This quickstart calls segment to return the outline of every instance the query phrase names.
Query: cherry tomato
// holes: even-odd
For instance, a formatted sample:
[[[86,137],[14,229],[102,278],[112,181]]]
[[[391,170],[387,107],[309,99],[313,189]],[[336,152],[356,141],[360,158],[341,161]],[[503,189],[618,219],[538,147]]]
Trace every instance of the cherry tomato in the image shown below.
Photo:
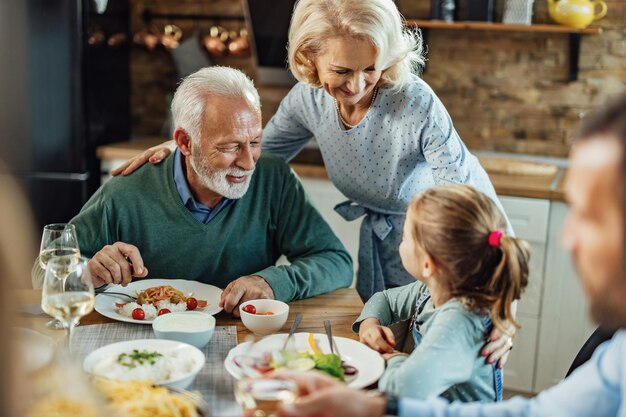
[[[256,314],[256,309],[254,305],[250,304],[249,304],[245,306],[244,306],[242,310],[245,312],[252,314]]]
[[[145,313],[143,309],[141,308],[135,308],[132,312],[132,318],[136,320],[144,320],[145,318]]]
[[[198,305],[198,301],[194,298],[193,297],[189,297],[186,302],[188,311],[189,310],[194,310],[196,309]]]
[[[166,314],[171,313],[171,311],[169,309],[165,308],[161,309],[160,309],[157,314],[159,316]]]

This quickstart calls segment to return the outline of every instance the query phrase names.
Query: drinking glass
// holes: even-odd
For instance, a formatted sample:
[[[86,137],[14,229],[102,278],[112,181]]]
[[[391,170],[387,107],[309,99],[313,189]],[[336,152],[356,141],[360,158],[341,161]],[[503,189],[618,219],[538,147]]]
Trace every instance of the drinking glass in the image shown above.
[[[279,405],[293,403],[297,397],[298,390],[296,383],[290,380],[282,379],[249,379],[245,378],[237,382],[235,388],[235,398],[242,407],[244,411],[244,416],[259,417],[277,417],[277,409]]]
[[[39,261],[41,268],[45,271],[47,265],[51,258],[56,258],[60,259],[65,263],[68,268],[80,259],[80,252],[74,224],[60,223],[45,225],[42,236],[39,257]],[[54,319],[45,324],[50,328],[59,330],[63,329],[62,323],[58,319]]]
[[[95,301],[95,295],[91,275],[88,270],[86,258],[81,257],[71,263],[62,257],[52,257],[47,263],[42,292],[42,309],[48,314],[59,320],[66,330],[66,341],[68,350],[70,349],[72,332],[79,319],[93,310]]]

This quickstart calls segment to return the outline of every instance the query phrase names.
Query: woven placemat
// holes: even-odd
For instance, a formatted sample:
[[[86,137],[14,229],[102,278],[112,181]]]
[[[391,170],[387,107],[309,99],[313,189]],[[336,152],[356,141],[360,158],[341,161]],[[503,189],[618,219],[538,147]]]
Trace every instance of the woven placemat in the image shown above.
[[[242,414],[241,408],[235,401],[233,392],[234,378],[224,369],[224,361],[229,351],[237,345],[237,332],[235,326],[216,326],[214,335],[208,345],[201,349],[205,355],[206,359],[205,365],[196,378],[194,382],[188,389],[201,392],[204,399],[209,405],[212,416],[237,416]],[[82,361],[89,353],[105,345],[122,341],[141,339],[153,339],[154,335],[151,326],[122,323],[109,323],[96,325],[80,326],[74,330],[72,340],[72,350]]]

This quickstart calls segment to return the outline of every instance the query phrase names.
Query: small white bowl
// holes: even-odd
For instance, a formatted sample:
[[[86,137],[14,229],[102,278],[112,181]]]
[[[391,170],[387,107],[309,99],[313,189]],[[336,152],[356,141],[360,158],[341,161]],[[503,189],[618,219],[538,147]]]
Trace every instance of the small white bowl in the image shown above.
[[[257,335],[267,335],[279,331],[287,320],[289,312],[289,308],[288,304],[277,300],[267,299],[257,299],[248,301],[241,304],[239,308],[241,319],[245,327]],[[256,309],[257,314],[248,313],[243,309],[248,305],[253,305]],[[273,315],[265,315],[261,313],[273,312]]]
[[[213,316],[200,312],[186,311],[184,312],[174,312],[157,316],[153,322],[152,326],[155,336],[160,339],[167,339],[187,343],[198,348],[202,348],[207,345],[214,333],[216,321]]]
[[[186,389],[193,381],[198,373],[204,366],[206,359],[204,354],[197,348],[185,343],[168,340],[154,339],[140,339],[113,343],[102,347],[90,353],[83,362],[83,370],[88,373],[110,379],[128,380],[139,379],[151,379],[155,385],[160,385],[180,389]],[[173,377],[162,379],[150,377],[144,371],[137,375],[132,375],[131,370],[116,362],[120,354],[125,353],[131,354],[135,348],[140,351],[157,352],[163,354],[175,356],[189,361],[190,366],[189,370]]]

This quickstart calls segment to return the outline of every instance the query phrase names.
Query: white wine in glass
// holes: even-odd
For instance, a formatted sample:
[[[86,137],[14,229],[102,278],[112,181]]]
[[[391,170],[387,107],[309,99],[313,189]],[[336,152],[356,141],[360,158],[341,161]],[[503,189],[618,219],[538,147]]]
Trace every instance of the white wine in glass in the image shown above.
[[[42,292],[42,309],[48,314],[59,320],[67,331],[67,341],[68,350],[71,345],[71,337],[73,329],[81,317],[92,311],[94,307],[95,295],[91,276],[87,266],[88,259],[80,257],[76,262],[69,266],[63,258],[51,258],[47,264]]]
[[[77,261],[80,256],[80,252],[75,227],[73,224],[61,223],[45,225],[44,227],[41,241],[39,262],[42,269],[45,269],[48,262],[51,258],[62,258],[66,259],[68,264],[72,262]]]
[[[235,388],[235,398],[247,413],[245,415],[251,414],[255,417],[276,417],[278,407],[282,404],[288,404],[292,403],[296,400],[298,391],[296,383],[290,380],[274,379],[244,379],[237,382]]]
[[[70,268],[80,260],[80,252],[75,227],[73,224],[64,223],[48,224],[44,227],[42,237],[39,256],[39,263],[44,272],[50,259],[58,259],[61,263],[56,270],[60,278],[67,274]],[[54,329],[63,329],[62,323],[56,319],[47,323],[47,326]]]

